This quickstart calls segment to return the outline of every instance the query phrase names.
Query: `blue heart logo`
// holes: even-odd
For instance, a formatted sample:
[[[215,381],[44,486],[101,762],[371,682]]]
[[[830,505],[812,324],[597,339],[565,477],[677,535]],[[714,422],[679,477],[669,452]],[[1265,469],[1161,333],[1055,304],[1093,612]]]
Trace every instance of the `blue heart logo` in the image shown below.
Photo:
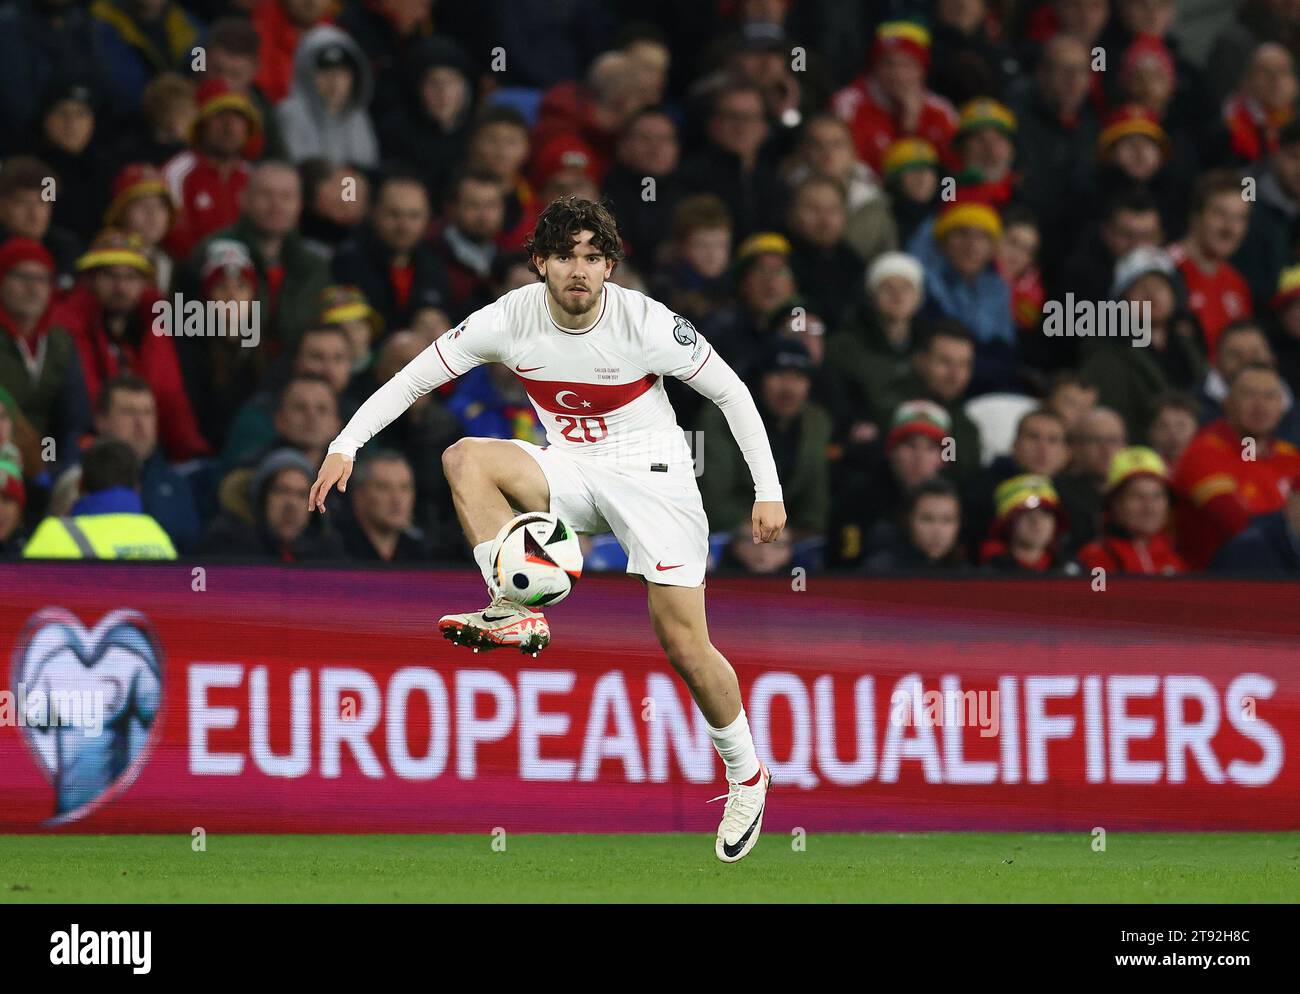
[[[31,616],[15,646],[11,683],[26,744],[55,792],[55,812],[45,825],[66,824],[84,817],[129,787],[145,764],[160,724],[156,721],[162,698],[162,657],[151,623],[137,611],[119,610],[108,613],[89,631],[73,613],[61,608],[46,608]]]

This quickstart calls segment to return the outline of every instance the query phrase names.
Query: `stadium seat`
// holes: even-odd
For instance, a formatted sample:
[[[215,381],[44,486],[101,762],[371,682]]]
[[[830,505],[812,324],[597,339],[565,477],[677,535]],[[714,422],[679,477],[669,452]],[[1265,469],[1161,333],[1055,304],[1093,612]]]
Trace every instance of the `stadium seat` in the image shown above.
[[[810,572],[819,571],[824,568],[826,540],[824,535],[814,535],[795,542],[793,546],[793,557],[791,563],[791,568],[800,567]]]
[[[584,555],[584,569],[594,572],[623,571],[627,568],[628,557],[626,551],[621,547],[613,533],[589,537]]]
[[[507,106],[519,112],[524,118],[530,129],[536,125],[543,96],[542,89],[523,87],[505,87],[493,91],[489,98],[490,104],[496,106]]]
[[[709,548],[706,571],[714,570],[721,559],[731,536],[730,532],[722,531],[709,534]]]
[[[966,403],[964,412],[978,427],[981,439],[981,465],[986,466],[999,456],[1009,454],[1013,442],[1017,425],[1023,414],[1040,406],[1040,401],[1026,395],[1006,393],[995,393],[976,397]]]

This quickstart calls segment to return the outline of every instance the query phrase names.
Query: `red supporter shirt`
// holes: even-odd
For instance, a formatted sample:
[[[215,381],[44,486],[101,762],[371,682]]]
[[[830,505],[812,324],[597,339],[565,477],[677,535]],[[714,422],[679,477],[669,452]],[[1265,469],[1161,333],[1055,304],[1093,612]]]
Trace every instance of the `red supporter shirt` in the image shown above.
[[[1208,273],[1191,259],[1180,245],[1171,246],[1170,252],[1189,291],[1188,306],[1196,315],[1202,326],[1209,360],[1214,361],[1219,336],[1225,326],[1233,322],[1251,316],[1253,312],[1250,290],[1243,276],[1228,263],[1221,263]]]
[[[865,75],[836,93],[832,102],[833,110],[850,128],[860,158],[871,166],[878,174],[882,173],[884,156],[891,144],[904,137],[919,137],[928,140],[936,147],[943,163],[953,169],[960,167],[951,150],[951,142],[956,132],[958,121],[956,112],[947,100],[933,93],[926,92],[914,131],[905,132],[894,117],[877,85]]]
[[[1178,550],[1192,570],[1206,570],[1220,546],[1244,528],[1254,516],[1278,511],[1285,504],[1287,483],[1300,472],[1300,449],[1281,439],[1257,441],[1253,460],[1244,458],[1243,438],[1223,418],[1204,427],[1194,438],[1175,469],[1172,486],[1179,499],[1176,517]]]
[[[1166,575],[1185,572],[1186,566],[1167,536],[1161,533],[1147,540],[1109,535],[1086,545],[1079,551],[1077,559],[1086,570],[1102,568],[1110,572],[1117,572],[1156,575]]]
[[[210,160],[193,151],[184,151],[172,158],[163,168],[164,180],[178,209],[175,222],[167,240],[167,249],[174,258],[184,259],[200,241],[216,231],[234,223],[239,218],[239,198],[249,179],[250,169],[245,161],[237,161],[225,174]]]
[[[980,547],[980,562],[987,565],[994,560],[1005,558],[1017,564],[1019,568],[1027,571],[1044,572],[1051,570],[1055,564],[1055,558],[1050,550],[1045,551],[1032,563],[1026,563],[1022,560],[1014,556],[1009,545],[1001,539],[991,538],[982,543]]]

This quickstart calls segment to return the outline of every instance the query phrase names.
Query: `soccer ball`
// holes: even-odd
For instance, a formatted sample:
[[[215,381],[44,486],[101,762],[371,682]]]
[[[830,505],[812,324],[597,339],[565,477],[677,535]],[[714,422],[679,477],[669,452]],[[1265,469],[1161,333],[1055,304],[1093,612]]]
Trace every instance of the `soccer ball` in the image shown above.
[[[568,596],[581,574],[583,559],[577,535],[555,515],[547,512],[530,512],[515,517],[502,528],[494,540],[491,551],[494,579],[501,595],[507,600],[525,606],[538,606],[558,603]]]

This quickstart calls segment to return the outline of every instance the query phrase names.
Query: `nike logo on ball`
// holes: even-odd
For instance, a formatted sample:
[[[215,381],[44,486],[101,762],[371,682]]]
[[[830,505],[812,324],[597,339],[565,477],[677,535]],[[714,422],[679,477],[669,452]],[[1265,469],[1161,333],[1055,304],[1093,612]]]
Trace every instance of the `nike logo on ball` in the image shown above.
[[[660,562],[656,564],[656,570],[660,571],[664,571],[674,569],[680,567],[685,564],[677,564],[665,566]]]
[[[516,367],[516,372],[521,373],[529,372],[537,370],[546,367],[543,365],[533,367]]]

